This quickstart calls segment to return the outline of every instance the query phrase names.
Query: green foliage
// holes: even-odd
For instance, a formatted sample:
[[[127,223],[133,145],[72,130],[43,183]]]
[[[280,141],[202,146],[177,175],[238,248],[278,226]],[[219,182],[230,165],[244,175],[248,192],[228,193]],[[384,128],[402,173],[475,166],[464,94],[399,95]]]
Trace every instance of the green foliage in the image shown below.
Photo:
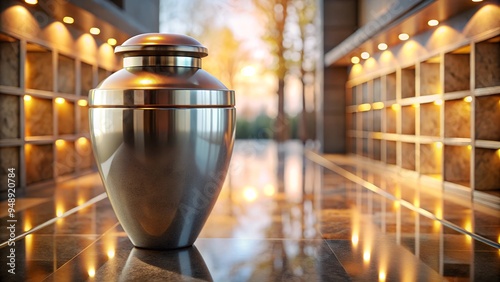
[[[236,124],[237,125],[236,132],[236,139],[272,139],[274,136],[274,129],[276,120],[262,113],[253,120],[248,120],[244,118],[238,118]],[[284,124],[288,127],[288,131],[290,134],[289,139],[300,139],[300,131],[299,131],[301,119],[301,115],[299,114],[295,116],[287,116]],[[313,117],[313,113],[308,113],[305,129],[308,133],[309,138],[314,138],[315,122]]]

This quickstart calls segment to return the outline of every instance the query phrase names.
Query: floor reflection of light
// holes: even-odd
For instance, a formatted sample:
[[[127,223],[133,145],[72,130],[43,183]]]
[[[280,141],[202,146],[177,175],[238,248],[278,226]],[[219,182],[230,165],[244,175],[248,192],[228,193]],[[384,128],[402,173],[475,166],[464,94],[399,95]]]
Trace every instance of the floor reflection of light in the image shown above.
[[[56,215],[57,217],[61,217],[64,213],[64,208],[60,205],[56,205]]]
[[[357,234],[353,234],[351,238],[352,245],[355,247],[357,247],[357,246],[359,242],[359,236]]]
[[[95,270],[94,268],[89,268],[88,271],[89,278],[90,277],[92,278],[95,277]]]
[[[379,281],[386,281],[386,272],[381,270],[379,273]]]
[[[363,253],[363,259],[364,263],[368,263],[370,262],[371,254],[369,250],[365,250]]]
[[[29,261],[31,260],[31,256],[33,249],[33,236],[32,234],[28,234],[25,238],[25,254],[26,256],[25,261]]]

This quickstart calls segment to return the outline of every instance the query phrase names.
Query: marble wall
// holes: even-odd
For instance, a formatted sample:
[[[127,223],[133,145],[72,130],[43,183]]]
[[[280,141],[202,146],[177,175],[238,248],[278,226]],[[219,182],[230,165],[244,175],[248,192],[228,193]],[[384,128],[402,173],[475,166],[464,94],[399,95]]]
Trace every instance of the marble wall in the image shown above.
[[[386,162],[389,164],[394,164],[394,166],[397,162],[397,156],[396,158],[397,149],[396,142],[394,141],[386,141]]]
[[[471,136],[470,128],[471,112],[471,103],[466,102],[461,99],[457,100],[445,101],[445,107],[444,111],[445,117],[445,137],[466,138],[470,138]]]
[[[42,145],[38,145],[28,144],[25,147],[26,176],[27,184],[35,183],[40,181],[52,179],[53,177],[54,165],[54,161],[53,144]]]
[[[402,112],[402,134],[409,134],[414,135],[415,133],[415,108],[412,106],[405,106],[401,108]]]
[[[85,107],[79,106],[78,109],[80,112],[80,121],[78,133],[89,133],[89,110],[88,106],[83,106]]]
[[[46,50],[36,49],[36,51],[28,51],[26,55],[25,74],[25,78],[26,88],[31,89],[36,89],[40,90],[53,91],[53,81],[52,52]]]
[[[382,101],[382,91],[381,78],[377,78],[373,80],[373,101],[376,102]]]
[[[0,34],[0,85],[19,87],[20,81],[20,74],[19,41],[13,39],[13,38],[5,36]]]
[[[439,73],[440,73],[440,63],[420,63],[420,95],[425,95],[436,94],[441,93],[440,77]]]
[[[397,112],[391,108],[385,108],[386,116],[386,132],[389,133],[396,133],[397,128],[397,120],[396,115],[397,117]]]
[[[20,137],[20,97],[12,95],[0,94],[0,139],[12,139]]]
[[[402,142],[402,155],[401,153],[402,158],[402,162],[401,166],[406,169],[411,170],[415,170],[415,144],[413,143]]]
[[[75,70],[75,63],[74,59],[62,55],[58,55],[58,74],[57,78],[58,88],[58,92],[73,94],[75,94],[75,85],[76,81]]]
[[[433,136],[437,137],[440,136],[440,106],[435,105],[432,103],[420,104],[420,135],[425,136]]]
[[[500,166],[500,150],[485,149],[481,148],[475,148],[475,189],[480,190],[500,190],[500,169],[498,169]]]
[[[381,124],[382,122],[382,110],[374,110],[373,113],[373,126],[372,131],[375,132],[381,132],[382,130]]]
[[[72,102],[66,101],[62,104],[56,104],[57,115],[58,127],[58,135],[72,134],[76,133],[75,132],[75,104]]]
[[[80,138],[76,143],[76,152],[78,156],[79,160],[79,167],[83,169],[93,168],[95,165],[93,154],[90,142],[89,140],[84,138]]]
[[[476,110],[475,123],[476,139],[485,140],[500,141],[500,94],[495,95],[482,97],[477,97],[475,105]]]
[[[470,187],[470,160],[471,150],[466,147],[468,146],[456,146],[444,145],[444,180]]]
[[[56,162],[56,171],[58,176],[69,174],[74,172],[77,164],[77,157],[75,147],[75,143],[70,141],[65,141],[58,144],[56,144],[57,159]]]
[[[396,73],[391,73],[386,76],[386,95],[385,99],[386,101],[395,100],[396,98],[396,83],[397,85],[396,77]]]
[[[500,86],[500,44],[498,41],[499,37],[498,37],[491,41],[497,40],[497,42],[484,42],[476,44],[475,69],[475,87],[479,88],[495,86]]]
[[[81,62],[81,95],[84,96],[88,96],[89,91],[93,88],[93,82],[92,65],[87,64],[83,62]]]
[[[470,89],[470,54],[445,54],[444,61],[444,85],[446,93],[450,92],[466,90]]]
[[[0,186],[0,199],[6,199],[7,190],[8,188],[6,184],[8,183],[7,177],[9,173],[7,169],[11,168],[15,168],[15,176],[14,180],[16,181],[16,187],[19,187],[20,177],[19,179],[20,171],[20,147],[0,147],[0,183],[3,183]]]
[[[440,175],[442,170],[441,171],[441,167],[442,151],[433,144],[420,144],[420,171],[422,174],[433,175]]]
[[[401,94],[402,98],[416,97],[415,96],[415,69],[413,68],[408,68],[406,69],[402,69],[401,76],[402,74],[401,83]]]
[[[54,134],[53,125],[53,115],[52,100],[40,98],[32,97],[31,101],[25,101],[25,113],[26,119],[25,128],[26,136],[45,136]]]

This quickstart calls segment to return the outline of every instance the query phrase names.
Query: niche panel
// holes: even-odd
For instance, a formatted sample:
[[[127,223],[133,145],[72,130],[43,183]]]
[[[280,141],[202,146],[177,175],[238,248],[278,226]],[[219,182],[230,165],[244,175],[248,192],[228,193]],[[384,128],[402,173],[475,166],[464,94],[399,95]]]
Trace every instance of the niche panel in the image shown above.
[[[52,51],[46,48],[36,44],[31,43],[27,43],[27,50],[25,66],[25,80],[26,88],[50,91],[53,91],[53,81],[54,77],[53,74]]]

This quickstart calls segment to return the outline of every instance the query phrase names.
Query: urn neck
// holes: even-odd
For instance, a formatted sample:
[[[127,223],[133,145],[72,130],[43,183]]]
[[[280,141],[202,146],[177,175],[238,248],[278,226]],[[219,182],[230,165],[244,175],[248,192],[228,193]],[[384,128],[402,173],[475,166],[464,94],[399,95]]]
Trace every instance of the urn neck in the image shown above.
[[[201,58],[194,57],[178,56],[129,56],[123,58],[123,65],[125,68],[132,67],[163,67],[167,66],[172,67],[184,67],[201,68]]]

